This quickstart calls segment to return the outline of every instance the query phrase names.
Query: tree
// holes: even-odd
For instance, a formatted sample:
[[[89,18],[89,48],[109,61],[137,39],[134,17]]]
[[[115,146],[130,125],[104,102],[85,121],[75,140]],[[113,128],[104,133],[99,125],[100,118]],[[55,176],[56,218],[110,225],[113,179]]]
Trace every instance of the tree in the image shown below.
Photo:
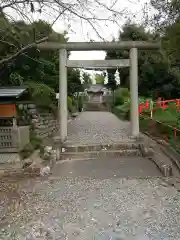
[[[179,83],[180,79],[180,73],[172,67],[171,63],[167,57],[166,53],[167,49],[161,49],[161,51],[150,52],[146,51],[138,51],[138,60],[139,70],[138,68],[139,76],[138,82],[139,84],[139,94],[145,96],[153,96],[155,97],[159,96],[167,98],[178,97],[180,85]],[[119,39],[120,41],[125,40],[143,41],[150,40],[154,39],[156,37],[156,33],[152,33],[148,32],[142,27],[134,24],[127,24],[123,26],[123,30],[120,34]],[[121,84],[124,88],[129,86],[129,69],[124,68],[120,70],[121,78]],[[110,51],[112,52],[107,52],[107,58],[129,58],[129,51],[118,51],[114,52]],[[164,37],[160,38],[164,41]],[[113,84],[115,82],[113,77]],[[172,37],[170,40],[173,41]]]
[[[51,50],[43,50],[39,51],[35,48],[30,48],[15,58],[7,64],[0,65],[0,85],[23,85],[27,82],[34,82],[38,87],[37,83],[47,85],[56,92],[59,91],[59,53]],[[14,32],[12,37],[9,33],[6,37],[0,31],[0,40],[4,39],[5,43],[1,44],[0,51],[0,55],[3,59],[7,54],[11,54],[15,50],[16,52],[16,46],[25,45],[29,44],[33,39],[34,35],[39,36],[44,36],[47,34],[51,35],[51,39],[54,41],[63,42],[67,41],[67,38],[65,34],[58,34],[51,28],[50,24],[42,21],[34,22],[31,24],[27,24],[22,21],[15,22],[13,23],[6,21],[7,26],[9,29],[13,25]],[[68,69],[68,94],[71,95],[76,91],[82,91],[82,86],[79,79],[79,70]],[[7,47],[7,42],[9,42],[12,38],[14,42],[12,48]],[[1,17],[2,23],[0,20],[0,27],[1,29],[1,24],[5,21]],[[35,29],[37,31],[34,31],[34,26],[36,26]]]
[[[117,10],[116,3],[118,2],[114,1],[111,5],[101,2],[100,0],[90,1],[82,1],[76,0],[72,2],[68,2],[63,0],[53,0],[49,1],[43,0],[2,0],[0,4],[0,12],[1,16],[5,21],[10,19],[12,22],[16,19],[20,19],[24,20],[28,23],[31,23],[33,18],[34,14],[41,16],[41,15],[46,16],[49,20],[49,15],[52,17],[51,26],[52,27],[56,21],[62,19],[68,25],[69,29],[73,31],[73,23],[80,19],[80,25],[83,21],[90,26],[95,32],[99,38],[103,39],[103,36],[101,36],[100,31],[99,22],[103,22],[106,26],[110,22],[119,26],[119,22],[125,17],[127,17],[127,13],[125,9]],[[21,54],[25,51],[30,48],[35,47],[37,42],[41,42],[49,40],[49,35],[47,31],[45,37],[39,36],[34,35],[34,39],[27,45],[22,45],[17,48],[15,53],[10,56],[3,58],[0,62],[0,64],[11,61],[12,59]],[[103,18],[99,17],[99,11],[96,10],[100,8],[103,14]],[[9,29],[10,33],[14,34],[13,33],[14,29],[12,25]],[[7,32],[2,29],[5,35]],[[10,40],[9,44],[13,43]]]
[[[83,85],[84,89],[90,88],[88,87],[92,84],[92,80],[90,74],[86,72],[83,73],[84,84]]]
[[[176,22],[180,19],[180,1],[178,0],[172,0],[168,1],[160,0],[151,0],[150,2],[153,7],[156,11],[156,13],[153,17],[153,21],[155,29],[161,30],[163,32],[166,27]]]
[[[96,84],[104,84],[104,75],[102,74],[96,74],[95,76]]]
[[[82,92],[84,90],[80,80],[80,74],[79,70],[75,69],[69,69],[68,72],[68,77],[67,75],[68,81],[68,93],[70,97],[71,95],[72,97],[73,93],[78,92]]]

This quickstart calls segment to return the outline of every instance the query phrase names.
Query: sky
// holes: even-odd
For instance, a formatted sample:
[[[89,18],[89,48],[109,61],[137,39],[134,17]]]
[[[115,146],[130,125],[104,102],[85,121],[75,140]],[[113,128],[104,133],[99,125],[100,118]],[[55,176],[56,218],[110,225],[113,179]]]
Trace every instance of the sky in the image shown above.
[[[144,3],[149,3],[150,0],[85,0],[71,0],[71,4],[79,2],[82,6],[86,2],[90,3],[88,9],[85,14],[87,15],[89,9],[97,18],[107,18],[113,14],[109,11],[102,7],[96,7],[100,5],[94,3],[99,2],[103,4],[112,9],[111,7],[113,3],[117,3],[113,7],[114,10],[120,12],[123,10],[123,14],[118,16],[118,25],[114,23],[105,21],[98,21],[97,24],[93,24],[93,26],[93,27],[89,24],[84,20],[76,18],[75,21],[70,21],[71,17],[73,20],[73,14],[69,14],[69,19],[67,20],[65,16],[61,19],[57,20],[53,26],[54,30],[59,33],[63,33],[64,31],[68,32],[69,41],[76,42],[91,41],[89,40],[98,41],[102,41],[97,35],[93,29],[94,27],[101,36],[107,41],[112,41],[113,38],[117,38],[119,34],[120,28],[126,22],[128,17],[132,21],[137,22],[141,22],[143,18],[143,14],[142,7],[146,4]],[[71,52],[70,59],[75,60],[100,60],[105,58],[105,53],[102,51],[92,51],[86,52],[80,51],[82,52]],[[53,15],[53,11],[48,9],[49,14],[43,15],[43,13],[34,13],[32,16],[32,20],[37,20],[41,19],[52,23],[57,16],[58,15]],[[7,9],[7,13],[12,16],[14,16],[18,21],[19,17],[15,11],[11,9]],[[61,0],[65,3],[69,3],[69,0]],[[83,11],[76,12],[83,16]],[[150,8],[146,8],[146,11],[150,12]],[[26,12],[23,13],[26,14]]]
[[[80,21],[73,22],[73,31],[71,31],[63,21],[57,21],[53,28],[57,32],[61,33],[65,30],[69,31],[68,32],[69,41],[76,42],[90,41],[91,38],[95,41],[102,41],[97,35],[93,29],[84,21],[78,20]],[[122,9],[126,9],[127,13],[127,17],[128,17],[133,21],[137,22],[141,22],[143,18],[143,14],[142,9],[145,4],[149,2],[148,0],[117,0],[117,3],[115,7],[119,12]],[[118,38],[120,28],[117,24],[109,22],[106,27],[104,22],[98,22],[99,25],[97,27],[98,31],[103,38],[107,41],[112,41],[113,38]],[[73,51],[68,59],[73,60],[100,60],[105,59],[106,52],[102,51],[77,51],[79,52]],[[95,84],[95,75],[98,71],[88,70],[84,70],[91,75],[92,81]],[[96,15],[100,16],[101,18],[106,17],[107,12],[104,12],[96,10]],[[128,20],[123,16],[119,20],[118,24],[121,26]],[[108,6],[112,0],[101,0]]]
[[[76,42],[90,41],[90,39],[92,39],[96,41],[101,41],[101,40],[89,25],[80,20],[73,23],[73,31],[69,31],[68,38],[69,36],[69,41]],[[142,9],[143,5],[149,1],[145,0],[118,0],[115,9],[124,9],[126,8],[128,12],[128,16],[132,20],[139,22],[141,21],[143,17]],[[106,41],[112,41],[113,37],[117,38],[120,29],[117,25],[112,23],[108,23],[106,28],[104,22],[99,22],[97,23],[101,26],[100,27],[96,26],[100,34],[104,37]],[[73,60],[90,60],[92,59],[97,60],[104,59],[105,57],[105,52],[101,51],[91,51],[85,52],[81,51],[77,52],[73,51],[75,52],[71,52],[70,59]],[[68,29],[66,25],[61,21],[57,21],[55,25],[54,26],[54,30],[60,33]],[[121,26],[125,23],[126,19],[123,17],[119,21]],[[102,17],[108,13],[104,13],[100,12],[98,16],[100,15]],[[102,0],[108,4],[108,1],[113,1],[109,0]]]

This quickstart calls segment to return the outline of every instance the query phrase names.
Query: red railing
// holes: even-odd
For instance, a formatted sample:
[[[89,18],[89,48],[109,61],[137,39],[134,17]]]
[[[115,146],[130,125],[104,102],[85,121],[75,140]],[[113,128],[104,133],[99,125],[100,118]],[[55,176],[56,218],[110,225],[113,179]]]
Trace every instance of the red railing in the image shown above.
[[[153,132],[154,124],[159,124],[166,127],[170,129],[172,129],[172,135],[174,143],[173,143],[175,147],[179,149],[180,147],[180,129],[179,129],[175,126],[170,125],[159,121],[154,119],[152,113],[151,116],[148,116],[144,113],[148,112],[152,112],[150,113],[157,111],[155,110],[160,108],[164,110],[168,108],[169,105],[167,104],[171,103],[175,103],[176,105],[176,110],[179,111],[180,111],[180,99],[175,99],[173,100],[162,100],[164,101],[158,100],[152,103],[151,104],[149,100],[146,100],[146,102],[142,104],[139,104],[139,112],[140,116],[144,119],[149,119],[149,132],[150,134]],[[164,139],[168,142],[170,138],[171,137],[166,135],[166,139]],[[179,137],[179,144],[178,141],[178,135]]]
[[[174,103],[176,104],[176,108],[179,112],[180,110],[180,99],[174,99],[172,100],[163,100],[165,101],[158,100],[154,102],[153,102],[152,106],[153,104],[152,112],[155,108],[159,108],[166,109],[168,108],[168,104],[170,103]],[[146,102],[141,104],[139,104],[139,114],[141,114],[145,109],[147,112],[151,110],[150,108],[151,104],[149,100],[146,100]]]

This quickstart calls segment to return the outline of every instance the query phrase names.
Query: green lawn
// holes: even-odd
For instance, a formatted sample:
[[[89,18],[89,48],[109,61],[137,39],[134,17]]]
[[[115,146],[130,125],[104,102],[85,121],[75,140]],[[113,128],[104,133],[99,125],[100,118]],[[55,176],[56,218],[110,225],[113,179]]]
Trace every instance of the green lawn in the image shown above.
[[[176,111],[176,107],[175,104],[170,104],[168,108],[164,110],[162,109],[158,109],[154,112],[153,117],[153,119],[167,124],[170,125],[175,126],[180,129],[180,121],[178,121],[179,117],[180,117],[180,113]]]

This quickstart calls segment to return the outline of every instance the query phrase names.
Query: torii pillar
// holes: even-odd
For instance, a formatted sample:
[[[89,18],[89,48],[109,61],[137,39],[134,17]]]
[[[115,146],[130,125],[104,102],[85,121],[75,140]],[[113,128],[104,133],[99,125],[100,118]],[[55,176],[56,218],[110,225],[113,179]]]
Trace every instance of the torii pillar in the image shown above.
[[[138,137],[139,135],[139,115],[138,104],[139,106],[138,97],[138,52],[137,48],[131,48],[130,51],[130,90],[131,106],[130,110],[131,128],[131,132],[133,137]]]

